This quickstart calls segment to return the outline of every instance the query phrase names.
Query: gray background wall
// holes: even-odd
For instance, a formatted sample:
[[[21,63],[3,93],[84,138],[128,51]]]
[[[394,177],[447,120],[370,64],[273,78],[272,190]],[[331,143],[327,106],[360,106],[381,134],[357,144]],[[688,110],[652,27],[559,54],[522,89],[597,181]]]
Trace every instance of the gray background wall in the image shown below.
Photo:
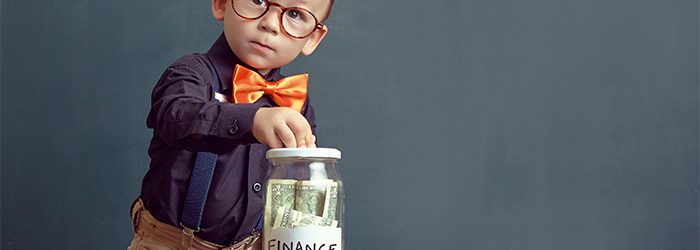
[[[317,110],[320,146],[339,147],[343,152],[341,166],[346,184],[346,241],[348,249],[698,249],[698,127],[698,1],[626,0],[574,0],[359,1],[339,0],[329,24],[331,32],[314,56],[302,59],[283,70],[288,74],[308,72],[312,75],[311,92]],[[221,31],[221,24],[212,20],[209,1],[6,1],[1,1],[1,191],[2,249],[124,249],[131,239],[128,210],[150,161],[146,152],[151,133],[145,125],[151,89],[164,68],[180,55],[206,51]]]

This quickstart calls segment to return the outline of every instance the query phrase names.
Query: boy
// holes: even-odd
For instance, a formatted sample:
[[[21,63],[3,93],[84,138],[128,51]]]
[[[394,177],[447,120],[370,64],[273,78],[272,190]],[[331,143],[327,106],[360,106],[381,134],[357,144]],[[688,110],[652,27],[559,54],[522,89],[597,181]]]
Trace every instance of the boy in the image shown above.
[[[154,129],[149,151],[151,165],[143,180],[140,197],[133,203],[131,211],[134,238],[128,249],[259,249],[261,240],[257,240],[261,229],[266,175],[271,168],[264,155],[269,148],[290,147],[315,147],[315,116],[306,94],[306,75],[283,78],[280,74],[280,67],[289,63],[300,54],[310,55],[323,39],[329,29],[321,23],[330,15],[333,0],[212,0],[212,13],[215,19],[224,22],[224,31],[207,53],[182,57],[166,69],[152,92],[152,106],[147,119],[148,127]],[[200,166],[210,166],[208,178],[201,179]],[[191,202],[196,199],[197,189],[205,189],[201,203]],[[192,213],[191,207],[204,207]],[[195,218],[193,223],[189,223],[190,218]]]

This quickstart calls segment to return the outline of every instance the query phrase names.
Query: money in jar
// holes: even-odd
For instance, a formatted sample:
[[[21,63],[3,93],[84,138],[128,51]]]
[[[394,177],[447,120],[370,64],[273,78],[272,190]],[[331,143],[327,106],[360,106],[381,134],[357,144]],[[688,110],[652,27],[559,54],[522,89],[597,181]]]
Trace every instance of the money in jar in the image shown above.
[[[343,249],[343,236],[342,231],[343,225],[344,199],[342,180],[336,165],[341,156],[340,150],[332,148],[282,148],[269,150],[265,156],[272,164],[272,171],[267,181],[265,197],[263,240],[263,249],[268,250],[301,249],[326,250],[338,250]]]

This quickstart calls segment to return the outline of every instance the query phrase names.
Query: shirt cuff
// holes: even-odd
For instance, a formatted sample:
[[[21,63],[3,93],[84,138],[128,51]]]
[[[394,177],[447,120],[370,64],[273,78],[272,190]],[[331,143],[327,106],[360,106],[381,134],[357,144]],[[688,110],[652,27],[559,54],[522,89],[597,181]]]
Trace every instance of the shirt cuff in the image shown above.
[[[251,139],[255,142],[257,142],[251,132],[254,119],[256,112],[262,107],[267,107],[270,105],[254,103],[252,104],[228,104],[222,106],[217,120],[214,125],[210,134],[222,138],[238,140],[245,139],[249,140]]]

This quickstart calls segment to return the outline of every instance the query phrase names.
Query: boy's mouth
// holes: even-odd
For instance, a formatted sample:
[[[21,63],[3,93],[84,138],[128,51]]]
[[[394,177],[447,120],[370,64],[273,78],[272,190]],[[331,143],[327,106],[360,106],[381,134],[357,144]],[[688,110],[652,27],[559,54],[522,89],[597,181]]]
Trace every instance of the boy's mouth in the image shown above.
[[[274,51],[274,49],[267,45],[263,43],[255,41],[251,41],[251,43],[253,46],[254,47],[261,50],[267,50]]]

